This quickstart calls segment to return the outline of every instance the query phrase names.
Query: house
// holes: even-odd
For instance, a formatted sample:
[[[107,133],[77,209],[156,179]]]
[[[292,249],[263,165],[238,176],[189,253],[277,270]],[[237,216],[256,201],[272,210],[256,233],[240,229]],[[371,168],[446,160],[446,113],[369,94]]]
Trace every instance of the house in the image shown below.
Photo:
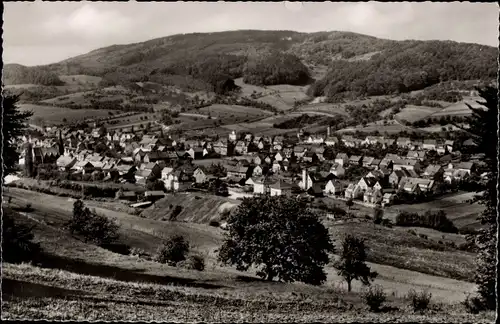
[[[348,161],[349,161],[349,157],[344,153],[338,153],[335,158],[334,162],[340,164],[342,166],[347,165]]]
[[[382,144],[382,142],[384,139],[384,137],[378,136],[368,136],[360,143],[363,145],[367,146],[369,145]]]
[[[373,159],[369,166],[368,167],[372,169],[378,169],[381,162],[381,160],[379,159]]]
[[[469,175],[471,175],[471,173],[475,171],[475,166],[474,162],[460,162],[462,163],[458,163],[454,168],[457,170],[460,170],[465,172]]]
[[[66,156],[62,155],[64,156],[61,156],[56,160],[56,164],[59,170],[62,171],[68,171],[77,163],[77,159],[74,157]]]
[[[273,173],[277,173],[281,170],[281,166],[279,162],[278,161],[274,161],[272,167],[272,171]]]
[[[279,162],[283,161],[284,158],[282,153],[278,152],[277,152],[274,157],[274,160]]]
[[[214,152],[223,156],[227,156],[228,154],[228,144],[227,139],[219,139],[218,141],[213,144],[213,146]]]
[[[161,177],[161,172],[163,168],[162,166],[161,166],[157,163],[149,162],[151,163],[144,163],[140,165],[139,170],[146,170],[151,171],[152,175],[153,176],[159,178]]]
[[[388,180],[389,184],[395,187],[399,184],[402,178],[407,176],[407,174],[405,171],[405,169],[402,169],[398,170],[394,170],[389,176]]]
[[[145,163],[156,162],[163,161],[167,159],[168,155],[166,152],[156,151],[152,152],[145,152],[147,153],[143,156],[142,161]]]
[[[443,144],[437,144],[436,148],[436,152],[440,155],[444,155],[446,152],[446,146]]]
[[[417,178],[403,177],[398,185],[398,188],[406,191],[412,193],[418,193],[419,191],[423,192],[432,191],[435,181],[430,179]],[[415,189],[415,185],[416,185],[418,189]]]
[[[385,138],[381,141],[382,145],[382,148],[385,149],[394,145],[396,141],[395,139],[391,138]]]
[[[451,153],[452,151],[453,153],[454,145],[454,141],[452,140],[447,140],[444,142],[444,146],[445,146],[447,151]]]
[[[206,174],[202,169],[198,167],[194,171],[193,176],[197,184],[201,184],[206,182],[208,178]]]
[[[442,177],[444,173],[444,169],[439,165],[430,164],[426,169],[425,169],[422,175],[423,178],[427,179],[438,180],[442,179]]]
[[[140,171],[136,172],[134,176],[135,176],[136,183],[143,185],[150,179],[154,177],[154,175],[152,172],[152,170],[146,170],[142,169],[144,170],[138,170]]]
[[[273,180],[266,177],[259,177],[261,178],[257,178],[253,179],[254,187],[253,185],[254,190],[253,193],[256,194],[265,194],[270,193],[270,185],[274,182]]]
[[[249,169],[250,168],[246,167],[229,166],[225,169],[227,169],[227,176],[232,178],[241,179],[246,179],[248,178],[247,174],[249,173]]]
[[[341,140],[346,147],[354,147],[358,146],[361,142],[360,140],[355,138],[350,135],[346,135],[342,136]]]
[[[343,177],[345,174],[345,170],[342,164],[336,163],[334,163],[330,169],[330,173],[338,177]]]
[[[259,165],[257,165],[253,167],[252,173],[252,177],[258,177],[262,175],[263,174],[263,170],[261,166]]]
[[[384,193],[382,200],[382,206],[386,206],[391,205],[394,201],[394,199],[395,195],[391,193]]]
[[[245,133],[244,140],[248,143],[252,141],[253,134],[249,133],[247,133],[246,135]]]
[[[406,157],[408,159],[416,159],[420,161],[421,161],[425,160],[426,156],[426,151],[421,151],[409,150]]]
[[[163,175],[161,180],[164,182],[166,190],[176,191],[179,191],[180,186],[182,171],[178,170],[169,173],[164,178]]]
[[[278,145],[283,145],[284,141],[284,136],[280,135],[278,135],[274,137],[272,144],[275,145],[280,144]]]
[[[437,148],[437,141],[434,139],[425,139],[423,142],[423,149],[426,150],[436,150]]]
[[[363,197],[363,202],[373,204],[377,204],[382,202],[383,194],[382,196],[381,190],[377,189],[372,189],[370,188],[364,192]]]
[[[363,194],[360,188],[355,184],[349,184],[349,185],[345,191],[345,195],[344,193],[346,199],[356,199],[360,198]]]
[[[269,185],[270,193],[271,196],[279,196],[284,195],[289,196],[293,193],[292,192],[296,186],[294,184],[288,183],[284,181],[280,178],[279,180]]]
[[[144,162],[144,158],[146,155],[148,153],[141,148],[137,148],[139,149],[135,149],[133,153],[134,160],[139,163]]]
[[[233,130],[229,136],[229,141],[234,142],[236,141],[237,137],[236,132]]]
[[[336,137],[329,136],[324,140],[324,144],[328,146],[334,146],[338,144],[338,138]]]
[[[244,141],[238,141],[235,146],[234,150],[238,153],[242,155],[247,154],[248,152],[248,144]]]
[[[327,180],[324,191],[325,195],[339,195],[341,194],[343,190],[343,186],[339,181],[332,179],[328,180]]]
[[[315,178],[311,173],[306,171],[304,168],[302,171],[302,177],[300,182],[299,183],[299,187],[304,190],[306,190],[306,191],[312,187],[316,179]]]
[[[413,170],[417,172],[420,172],[421,166],[418,160],[412,159],[398,159],[393,161],[393,170],[398,170],[402,169]]]
[[[285,158],[290,159],[292,156],[293,152],[293,148],[289,147],[284,147],[281,153],[284,159]]]
[[[362,157],[357,155],[352,155],[349,159],[349,164],[354,165],[361,165]]]
[[[312,135],[307,138],[306,142],[312,144],[322,144],[324,142],[324,138],[320,136],[316,136]]]
[[[374,159],[373,157],[372,157],[367,156],[363,157],[362,161],[362,165],[365,167],[370,167]]]
[[[377,179],[370,177],[364,177],[362,178],[361,178],[357,184],[357,185],[360,189],[360,190],[364,192],[370,188],[374,188],[372,187],[377,183]]]
[[[464,170],[450,169],[445,169],[443,177],[445,182],[449,183],[453,183],[458,182],[464,180],[469,177],[469,173],[468,172]]]
[[[399,147],[403,147],[401,148],[407,147],[407,148],[411,146],[412,144],[411,140],[407,137],[398,137],[396,141],[396,145]]]
[[[165,193],[162,191],[146,191],[144,194],[145,198],[148,199],[159,199],[165,197]]]
[[[192,159],[201,159],[205,157],[208,153],[207,149],[200,147],[194,147],[196,148],[191,147],[188,151],[186,151]]]
[[[92,163],[88,161],[84,160],[85,161],[80,161],[76,162],[72,168],[73,169],[77,172],[82,172],[82,174],[88,174],[92,173],[95,169]]]
[[[303,157],[302,158],[304,162],[308,162],[311,163],[318,161],[318,158],[316,153],[311,151],[307,151]]]
[[[293,152],[294,150],[294,154],[297,158],[301,158],[305,155],[306,151],[306,148],[303,146],[295,146]]]

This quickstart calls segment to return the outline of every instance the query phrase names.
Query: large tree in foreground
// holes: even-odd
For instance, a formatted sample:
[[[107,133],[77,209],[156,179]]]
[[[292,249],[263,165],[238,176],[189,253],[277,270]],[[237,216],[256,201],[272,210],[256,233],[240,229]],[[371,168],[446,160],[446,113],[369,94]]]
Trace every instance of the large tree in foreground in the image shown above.
[[[21,112],[17,105],[20,96],[8,95],[4,95],[2,105],[3,110],[2,113],[2,127],[3,143],[2,160],[4,168],[3,173],[4,177],[13,171],[16,164],[18,163],[19,155],[16,149],[15,141],[17,137],[21,136],[25,133],[27,120],[34,114],[30,111]]]
[[[468,131],[477,145],[477,153],[485,153],[485,162],[487,166],[489,180],[485,191],[476,197],[476,201],[485,205],[486,208],[479,218],[483,226],[477,235],[469,238],[478,246],[479,250],[477,257],[477,270],[475,276],[475,282],[478,288],[478,292],[485,306],[489,309],[495,309],[497,304],[495,283],[496,283],[497,216],[498,202],[497,192],[498,174],[498,161],[497,157],[498,147],[498,88],[490,87],[478,90],[480,95],[485,101],[477,101],[485,108],[473,108],[469,106],[473,113],[469,120],[469,127]]]
[[[261,196],[252,198],[245,198],[236,211],[230,215],[227,221],[229,232],[219,252],[219,260],[227,264],[236,265],[238,270],[245,271],[252,266],[259,269],[258,275],[268,280],[277,279],[284,282],[290,282],[299,281],[315,285],[320,285],[327,279],[322,267],[329,262],[328,252],[333,253],[334,249],[328,230],[324,227],[317,217],[307,206],[304,202],[282,196]]]

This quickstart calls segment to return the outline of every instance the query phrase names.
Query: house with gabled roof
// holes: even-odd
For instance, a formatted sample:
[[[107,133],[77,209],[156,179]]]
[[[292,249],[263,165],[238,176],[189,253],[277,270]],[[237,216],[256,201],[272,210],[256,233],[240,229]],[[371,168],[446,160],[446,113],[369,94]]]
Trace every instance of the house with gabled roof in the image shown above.
[[[366,190],[363,195],[363,202],[373,204],[377,204],[382,202],[382,200],[383,196],[381,191],[382,190],[369,188],[369,189]]]
[[[349,162],[349,158],[347,154],[345,153],[338,153],[335,158],[334,162],[339,164],[343,166],[348,164],[347,163]]]
[[[190,149],[186,151],[192,159],[197,159],[195,160],[202,159],[208,154],[208,150],[202,147],[191,147]]]
[[[418,160],[412,159],[395,159],[393,163],[393,169],[396,170],[405,169],[409,170],[413,170],[417,172],[420,172],[421,166],[420,162]]]
[[[345,170],[342,164],[340,164],[336,162],[336,163],[333,164],[330,169],[330,173],[338,177],[343,177],[345,174]]]
[[[307,151],[303,157],[302,158],[303,161],[305,162],[312,163],[318,161],[318,157],[316,153],[312,151]]]
[[[432,164],[428,166],[427,166],[424,171],[422,175],[423,178],[427,179],[438,180],[442,179],[444,172],[444,170],[441,165],[438,165]]]
[[[447,151],[451,153],[452,151],[453,153],[454,145],[454,141],[452,140],[446,140],[444,143],[445,146]]]
[[[293,151],[295,156],[300,159],[301,158],[304,156],[307,150],[306,149],[304,146],[300,146],[298,145],[294,147]]]
[[[410,138],[406,137],[398,137],[396,141],[396,145],[399,147],[407,147],[409,148],[412,144]]]
[[[235,145],[234,150],[238,153],[243,155],[248,153],[248,145],[245,141],[239,140],[241,141],[237,141]]]
[[[345,191],[344,195],[346,199],[357,199],[361,197],[362,197],[363,193],[358,185],[352,183],[350,184],[349,184]]]
[[[423,142],[423,149],[426,150],[436,150],[437,148],[437,141],[434,139],[425,139]]]
[[[333,146],[338,145],[338,138],[333,136],[328,136],[324,141],[325,145],[329,146]]]
[[[349,159],[349,164],[354,165],[361,165],[362,157],[358,155],[352,155]]]
[[[435,181],[430,179],[417,178],[403,177],[398,185],[398,189],[406,191],[410,193],[418,193],[419,191],[423,192],[432,191]],[[414,187],[417,186],[418,190]]]
[[[371,162],[369,166],[367,167],[373,169],[378,169],[381,162],[381,160],[380,159],[376,159],[374,158]]]
[[[362,165],[365,167],[370,167],[372,162],[373,162],[374,158],[375,157],[365,156],[364,156],[362,160]]]
[[[334,179],[330,179],[326,182],[324,191],[325,195],[339,195],[343,193],[344,187],[340,181]]]
[[[281,179],[279,179],[275,182],[270,184],[269,187],[269,191],[271,196],[279,196],[283,195],[290,196],[295,188],[297,187],[295,184],[286,182]]]

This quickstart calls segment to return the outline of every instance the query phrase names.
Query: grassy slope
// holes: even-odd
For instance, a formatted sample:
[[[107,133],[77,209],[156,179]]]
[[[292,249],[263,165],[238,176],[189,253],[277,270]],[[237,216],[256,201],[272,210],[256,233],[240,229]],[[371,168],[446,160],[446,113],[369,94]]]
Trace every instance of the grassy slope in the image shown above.
[[[34,113],[30,120],[34,121],[38,116],[44,120],[45,125],[60,124],[62,123],[64,118],[69,122],[76,121],[81,121],[87,118],[104,117],[109,116],[109,112],[116,112],[111,110],[101,109],[78,109],[78,110],[59,107],[43,106],[31,104],[19,104],[20,111],[33,111]]]

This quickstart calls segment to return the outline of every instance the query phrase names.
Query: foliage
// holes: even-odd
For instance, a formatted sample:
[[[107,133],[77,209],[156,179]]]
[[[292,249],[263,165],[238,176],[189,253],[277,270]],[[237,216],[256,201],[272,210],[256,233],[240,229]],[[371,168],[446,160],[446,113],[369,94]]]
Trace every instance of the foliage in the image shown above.
[[[460,303],[464,306],[464,307],[468,313],[474,314],[478,314],[481,311],[485,310],[484,307],[485,306],[482,300],[482,299],[477,296],[475,296],[467,295],[466,299]]]
[[[305,202],[281,196],[260,196],[251,198],[245,198],[234,213],[230,214],[227,220],[229,231],[219,252],[219,260],[226,264],[234,264],[239,271],[246,271],[251,265],[260,268],[257,275],[268,280],[276,278],[285,282],[301,281],[309,284],[318,285],[326,281],[326,275],[323,270],[323,266],[329,262],[328,252],[333,253],[334,249],[328,231],[307,206]]]
[[[73,216],[68,225],[69,231],[73,234],[77,234],[82,236],[85,242],[91,242],[98,245],[106,245],[115,242],[119,237],[118,231],[119,227],[114,221],[110,220],[104,216],[98,215],[94,212],[90,211],[89,208],[85,207],[81,200],[75,200],[73,207]]]
[[[370,281],[374,280],[378,274],[376,272],[372,272],[366,264],[366,248],[363,240],[351,235],[347,235],[342,242],[342,252],[339,259],[335,264],[339,275],[345,279],[348,285],[348,291],[350,292],[352,287],[351,286],[352,280],[360,280],[365,285],[370,285]]]
[[[165,185],[162,181],[157,179],[155,180],[150,180],[148,179],[146,183],[146,189],[150,191],[165,191]]]
[[[51,72],[47,67],[42,66],[38,66],[28,67],[16,64],[11,64],[6,66],[3,72],[3,76],[5,84],[34,84],[48,86],[59,86],[64,84],[55,73]]]
[[[192,270],[203,271],[204,271],[205,267],[205,259],[200,255],[189,255],[187,259],[178,263],[177,266]]]
[[[226,183],[218,178],[209,183],[209,185],[208,190],[212,192],[212,193],[216,195],[225,197],[229,196],[228,188]]]
[[[207,173],[212,175],[218,178],[220,177],[224,177],[227,175],[227,171],[225,167],[221,164],[219,163],[215,164],[213,163],[208,167],[206,169]]]
[[[458,233],[458,230],[454,224],[446,217],[446,213],[442,210],[436,211],[438,212],[426,211],[423,216],[416,213],[412,213],[404,211],[400,212],[396,217],[395,223],[397,226],[422,227],[431,228],[442,232],[451,233]]]
[[[220,225],[221,224],[217,221],[213,220],[209,222],[209,226],[215,227],[219,227]]]
[[[33,112],[21,112],[17,105],[19,98],[18,96],[4,94],[2,105],[3,106],[2,121],[2,135],[3,139],[2,150],[3,172],[3,177],[14,171],[16,163],[18,163],[19,155],[16,150],[15,140],[19,137],[25,134],[26,127],[25,124],[33,114]]]
[[[17,223],[14,219],[16,215],[9,209],[5,208],[2,208],[3,213],[2,220],[2,258],[4,262],[19,263],[34,260],[41,251],[40,244],[33,241],[34,235],[31,228],[23,224]]]
[[[183,236],[179,235],[175,235],[166,241],[164,244],[159,247],[155,256],[155,261],[162,263],[165,263],[171,266],[176,266],[178,262],[186,260],[186,256],[189,250],[189,243]]]
[[[383,210],[380,206],[376,206],[373,211],[373,220],[374,224],[381,224],[383,219],[383,214],[384,216]]]
[[[175,221],[180,213],[182,212],[183,208],[182,206],[178,205],[176,205],[174,209],[171,212],[170,219],[171,221]]]
[[[386,295],[383,289],[380,285],[375,285],[370,287],[363,293],[363,297],[365,301],[365,302],[369,307],[371,311],[376,312],[380,311],[380,308],[382,305],[386,300]]]
[[[302,128],[308,125],[313,124],[325,117],[321,116],[312,116],[305,114],[298,116],[279,123],[272,124],[274,128],[284,129],[301,128]]]
[[[468,107],[474,112],[469,120],[469,126],[468,133],[472,135],[474,140],[477,144],[477,153],[484,153],[487,167],[489,174],[489,179],[484,192],[475,199],[486,206],[485,211],[480,215],[479,219],[484,227],[480,230],[478,234],[469,238],[479,247],[479,252],[477,255],[477,270],[474,280],[478,287],[478,291],[481,298],[487,309],[495,309],[497,305],[496,292],[495,286],[496,282],[497,217],[498,199],[497,192],[498,162],[497,152],[498,148],[498,88],[489,87],[482,89],[478,89],[480,95],[484,101],[480,102],[486,109]]]
[[[419,311],[423,311],[427,310],[431,300],[432,294],[425,291],[416,292],[415,290],[411,289],[410,289],[407,295],[407,300],[408,298],[411,302],[412,307],[415,312]]]
[[[243,81],[248,84],[259,85],[275,85],[280,84],[303,85],[308,83],[310,79],[310,74],[307,67],[303,64],[299,58],[293,54],[285,53],[277,51],[271,51],[268,53],[264,53],[260,55],[254,55],[249,57],[246,63],[243,73]]]
[[[492,47],[482,45],[435,41],[406,41],[392,43],[390,47],[366,61],[354,61],[336,60],[331,62],[328,72],[324,78],[315,82],[309,89],[309,94],[316,96],[326,95],[330,101],[343,97],[387,95],[408,92],[425,88],[443,81],[454,80],[467,80],[492,79],[496,77],[495,52]]]

